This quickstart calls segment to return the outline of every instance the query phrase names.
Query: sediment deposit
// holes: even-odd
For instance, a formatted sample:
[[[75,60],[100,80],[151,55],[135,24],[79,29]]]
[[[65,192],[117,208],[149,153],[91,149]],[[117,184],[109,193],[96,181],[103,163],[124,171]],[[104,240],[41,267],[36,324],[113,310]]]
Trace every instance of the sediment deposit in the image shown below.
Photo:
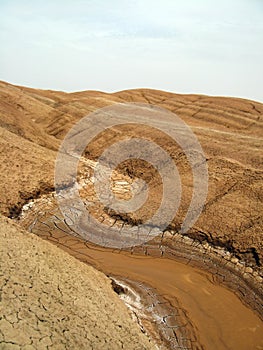
[[[126,91],[110,94],[88,91],[67,94],[63,92],[38,90],[15,86],[2,82],[0,86],[0,121],[1,173],[2,177],[1,196],[1,213],[15,220],[26,229],[55,244],[79,260],[92,265],[118,281],[126,283],[141,296],[147,316],[137,321],[152,338],[170,348],[203,349],[259,349],[263,349],[262,328],[262,276],[263,200],[262,187],[263,173],[262,104],[242,99],[175,94],[159,91],[143,89]],[[157,143],[170,154],[180,172],[183,194],[178,213],[166,231],[159,237],[141,247],[134,247],[121,251],[108,250],[86,242],[71,231],[57,207],[54,184],[54,165],[59,145],[70,128],[82,117],[102,107],[127,102],[138,102],[159,106],[175,113],[188,124],[196,135],[204,151],[209,172],[208,197],[201,215],[191,230],[184,235],[179,234],[178,229],[188,207],[192,192],[192,173],[181,149],[159,132],[146,127],[116,127],[98,136],[87,148],[78,169],[78,179],[80,194],[84,202],[91,204],[90,211],[94,217],[105,224],[118,227],[131,226],[148,218],[159,204],[162,183],[153,168],[138,160],[122,164],[115,171],[112,188],[120,199],[129,199],[132,182],[141,177],[149,186],[150,199],[141,211],[130,215],[119,215],[102,207],[94,194],[92,179],[94,165],[103,150],[111,144],[126,137],[142,137]],[[23,251],[23,239],[18,239],[19,251]],[[159,309],[159,322],[153,322]],[[137,342],[149,341],[136,338],[134,350]],[[165,314],[172,307],[172,316]],[[158,304],[166,304],[162,310]],[[12,289],[15,282],[10,280]]]

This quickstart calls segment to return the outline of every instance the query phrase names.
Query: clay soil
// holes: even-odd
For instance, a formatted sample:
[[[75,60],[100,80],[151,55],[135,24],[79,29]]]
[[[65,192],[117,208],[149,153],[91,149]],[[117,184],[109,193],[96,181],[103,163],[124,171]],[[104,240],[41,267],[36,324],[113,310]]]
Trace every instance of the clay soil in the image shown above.
[[[254,273],[252,278],[257,279],[257,287],[261,282],[263,251],[262,243],[263,233],[263,201],[262,182],[263,178],[262,127],[263,104],[242,99],[193,95],[182,95],[152,90],[142,89],[125,91],[110,94],[92,91],[69,93],[55,91],[39,90],[14,86],[1,81],[0,86],[0,127],[1,171],[2,181],[0,190],[1,202],[0,210],[2,214],[16,220],[20,215],[24,204],[50,194],[54,191],[54,166],[58,148],[68,130],[82,117],[102,107],[125,102],[140,102],[162,107],[175,113],[188,124],[196,135],[204,151],[209,173],[209,186],[208,195],[203,212],[188,235],[192,240],[210,247],[222,247],[245,268],[251,268]],[[196,333],[196,348],[241,349],[263,349],[261,317],[247,307],[234,292],[215,281],[198,264],[198,269],[176,262],[176,258],[130,257],[111,252],[99,253],[95,249],[89,248],[87,263],[91,263],[105,273],[142,281],[157,289],[173,303],[173,298],[179,299],[181,307],[188,310],[188,316]],[[183,188],[185,194],[179,211],[169,229],[175,232],[181,223],[191,196],[192,175],[180,150],[164,136],[147,128],[139,128],[135,125],[132,129],[115,128],[97,138],[86,150],[86,157],[94,161],[113,141],[125,137],[143,137],[156,142],[171,154],[183,176]],[[138,177],[142,172],[145,180],[150,184],[152,199],[147,208],[155,208],[159,199],[160,183],[153,169],[140,162],[122,165],[118,170],[124,176]],[[147,218],[151,209],[146,209],[135,216],[118,218],[131,223]],[[5,241],[16,234],[10,222],[5,222]],[[136,350],[137,343],[150,346],[137,328],[136,339],[132,341]],[[19,235],[17,249],[24,250],[24,237]],[[80,256],[66,248],[64,249],[82,261]],[[130,316],[123,311],[125,320],[129,322]],[[49,230],[42,235],[48,238]],[[75,272],[71,272],[73,280]]]

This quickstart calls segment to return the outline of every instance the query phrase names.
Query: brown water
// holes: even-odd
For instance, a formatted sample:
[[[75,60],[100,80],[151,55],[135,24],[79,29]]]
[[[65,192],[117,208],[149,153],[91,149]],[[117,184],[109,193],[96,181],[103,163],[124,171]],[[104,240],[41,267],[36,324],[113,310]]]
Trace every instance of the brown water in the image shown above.
[[[136,281],[141,281],[155,288],[159,294],[169,300],[176,308],[178,304],[175,299],[179,300],[181,306],[187,313],[189,318],[197,330],[199,344],[206,349],[223,349],[242,350],[263,349],[263,322],[256,314],[241,302],[237,295],[223,286],[214,282],[212,275],[201,270],[174,260],[163,258],[155,258],[148,256],[132,255],[126,252],[114,252],[89,246],[77,238],[68,236],[58,231],[53,231],[52,236],[49,236],[49,240],[79,259],[96,267],[107,274],[124,277]]]
[[[263,349],[263,323],[252,311],[242,304],[240,300],[234,293],[223,287],[212,282],[211,275],[207,273],[187,265],[169,259],[134,256],[99,250],[88,249],[88,253],[90,262],[96,262],[96,266],[103,271],[108,274],[123,276],[133,280],[142,281],[155,288],[161,294],[166,296],[172,304],[175,296],[179,299],[183,308],[187,310],[189,317],[199,331],[200,342],[204,345],[206,349],[238,349],[242,350],[255,349]]]

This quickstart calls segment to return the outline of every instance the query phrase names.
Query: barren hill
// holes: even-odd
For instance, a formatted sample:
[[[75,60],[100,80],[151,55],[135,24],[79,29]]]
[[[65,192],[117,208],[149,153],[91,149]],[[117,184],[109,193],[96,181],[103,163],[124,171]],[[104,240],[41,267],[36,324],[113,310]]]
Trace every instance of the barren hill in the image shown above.
[[[262,265],[262,231],[263,223],[262,185],[263,163],[262,145],[263,105],[254,101],[235,98],[213,97],[197,95],[182,95],[147,89],[128,90],[111,94],[94,91],[88,91],[69,93],[20,87],[1,82],[0,89],[1,162],[2,185],[1,190],[1,212],[5,215],[14,216],[28,199],[37,197],[42,193],[47,193],[53,189],[54,162],[59,144],[72,125],[82,117],[99,108],[112,104],[123,102],[141,102],[159,106],[175,113],[189,125],[197,136],[205,152],[209,173],[209,189],[207,203],[203,212],[190,235],[217,245],[226,245],[249,263]],[[159,136],[138,128],[130,131],[130,135],[145,135],[153,139],[158,138],[163,147],[169,147]],[[95,158],[107,144],[107,140],[102,137],[90,151],[90,157]],[[180,168],[180,160],[175,153],[176,163]],[[185,172],[186,184],[191,175]],[[179,216],[175,222],[175,227],[182,218]],[[126,131],[117,130],[119,135]],[[167,150],[173,152],[173,145]],[[189,199],[185,198],[185,206]]]
[[[107,274],[132,280],[141,295],[145,294],[148,307],[160,322],[157,340],[167,341],[168,348],[189,348],[190,344],[195,349],[214,347],[220,349],[226,343],[232,349],[262,346],[262,323],[258,316],[262,315],[263,213],[263,136],[263,105],[258,102],[235,98],[184,95],[161,91],[145,89],[130,90],[113,93],[86,91],[71,93],[22,87],[0,82],[0,144],[1,160],[0,213],[18,222],[21,226],[50,241],[74,256],[77,260],[31,234],[21,230],[8,219],[1,217],[0,230],[4,273],[2,290],[5,311],[0,329],[4,338],[1,342],[11,348],[39,348],[65,341],[64,348],[94,346],[94,349],[109,348],[152,348],[152,344],[131,321],[131,317],[110,289],[109,279],[76,260],[92,264]],[[54,171],[58,148],[71,127],[83,117],[103,107],[132,102],[137,102],[161,107],[176,114],[191,127],[203,148],[209,175],[208,194],[203,211],[198,220],[185,236],[178,233],[192,195],[193,180],[191,170],[181,149],[165,135],[151,128],[134,125],[113,127],[100,134],[86,147],[83,157],[89,166],[78,169],[80,176],[84,170],[91,175],[97,159],[107,147],[124,138],[142,138],[155,142],[173,158],[181,177],[183,195],[178,212],[158,244],[115,252],[93,246],[78,237],[74,237],[59,215],[54,190]],[[141,210],[129,215],[106,211],[98,202],[90,183],[80,190],[82,196],[93,204],[92,213],[98,220],[102,219],[110,225],[132,225],[145,220],[158,208],[163,186],[154,168],[137,159],[120,165],[116,170],[116,178],[126,184],[140,177],[149,185],[149,199]],[[52,304],[52,298],[66,308],[68,318],[52,320],[51,314],[55,309],[56,316],[63,311]],[[171,318],[170,309],[183,324],[180,336],[173,329],[179,321]],[[23,298],[14,304],[8,302],[13,290],[18,297],[23,293]],[[23,319],[23,331],[19,341],[16,337],[15,330]],[[232,289],[255,313],[248,309],[227,288]],[[152,325],[147,316],[145,329],[151,334]],[[117,187],[117,194],[126,199],[123,187]],[[76,276],[82,276],[79,290],[75,288]],[[81,326],[81,332],[73,327],[74,319]],[[48,324],[43,329],[39,326],[42,317]],[[208,330],[204,320],[209,320],[213,325]],[[54,286],[54,282],[60,281],[60,289]],[[91,312],[83,315],[83,306]],[[169,305],[167,309],[160,309],[161,304]],[[97,297],[103,300],[103,311]],[[14,310],[21,307],[22,316]],[[33,341],[30,331],[35,328]],[[146,285],[136,284],[141,279]],[[107,322],[108,331],[102,332]],[[241,322],[245,330],[240,333]],[[121,325],[115,322],[117,318],[121,320]],[[110,341],[110,345],[99,343]],[[55,276],[51,282],[49,275]]]

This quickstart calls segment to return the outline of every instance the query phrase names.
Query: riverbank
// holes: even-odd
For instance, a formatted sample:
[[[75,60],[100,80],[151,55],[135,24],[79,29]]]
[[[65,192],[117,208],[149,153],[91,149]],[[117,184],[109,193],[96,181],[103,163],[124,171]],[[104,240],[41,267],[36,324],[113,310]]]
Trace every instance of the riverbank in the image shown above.
[[[32,207],[32,212],[28,211],[22,220],[32,232],[53,243],[78,259],[93,266],[108,275],[130,280],[134,283],[139,282],[147,285],[156,290],[159,295],[172,305],[174,312],[180,310],[190,321],[179,325],[170,341],[170,347],[175,338],[189,333],[191,338],[185,337],[195,348],[214,349],[237,349],[259,348],[263,346],[262,334],[263,330],[263,322],[259,317],[262,313],[262,307],[261,284],[249,283],[256,280],[251,273],[251,280],[244,278],[235,261],[230,260],[228,254],[226,259],[206,247],[194,246],[190,240],[176,235],[164,235],[161,250],[158,244],[135,248],[131,251],[113,250],[92,245],[79,237],[74,237],[60,215],[56,208],[46,210],[45,205],[51,205],[48,200],[43,207],[39,200],[40,207]],[[176,328],[177,323],[168,325]],[[143,298],[144,293],[140,290]],[[250,306],[254,311],[245,305]]]

